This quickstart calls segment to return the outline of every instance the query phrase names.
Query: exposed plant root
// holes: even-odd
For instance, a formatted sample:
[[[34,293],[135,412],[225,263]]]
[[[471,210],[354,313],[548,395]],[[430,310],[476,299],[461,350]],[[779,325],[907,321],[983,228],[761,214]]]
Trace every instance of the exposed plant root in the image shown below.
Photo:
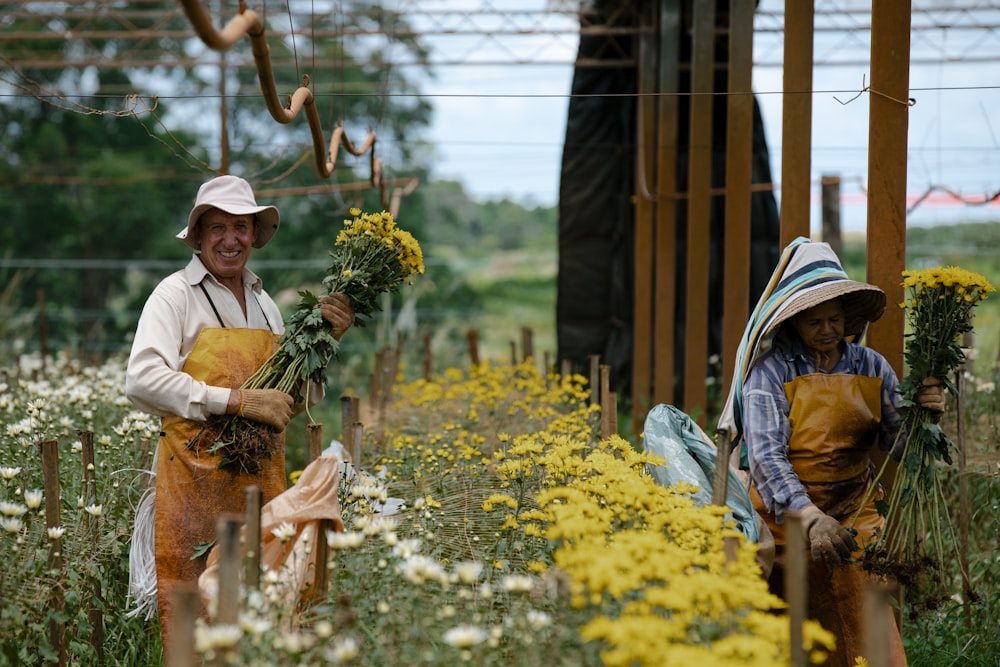
[[[281,431],[276,431],[262,423],[230,415],[211,415],[205,425],[188,444],[188,448],[200,452],[220,456],[219,468],[233,473],[258,474],[262,468],[263,461],[272,457],[280,443]]]

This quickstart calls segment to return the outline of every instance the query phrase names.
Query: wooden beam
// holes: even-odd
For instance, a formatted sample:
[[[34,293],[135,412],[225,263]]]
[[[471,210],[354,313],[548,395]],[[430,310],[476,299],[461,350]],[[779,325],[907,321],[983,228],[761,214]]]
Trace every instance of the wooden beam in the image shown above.
[[[694,4],[693,20],[691,93],[690,102],[690,139],[688,181],[688,198],[685,297],[685,319],[683,404],[687,413],[694,415],[702,427],[706,424],[706,388],[708,345],[708,318],[711,212],[711,189],[713,140],[712,123],[713,94],[714,90],[715,2],[698,2]]]
[[[902,273],[905,267],[906,235],[906,183],[909,81],[910,23],[910,2],[873,2],[872,15],[868,181],[867,232],[867,280],[883,289],[887,295],[887,307],[884,316],[871,326],[868,336],[868,344],[884,355],[899,376],[903,376],[903,350],[904,316],[902,309],[894,306],[903,300]]]
[[[797,0],[785,3],[783,103],[782,116],[782,149],[780,195],[780,247],[783,248],[799,236],[810,237],[810,225],[811,134],[814,4],[813,0]]]

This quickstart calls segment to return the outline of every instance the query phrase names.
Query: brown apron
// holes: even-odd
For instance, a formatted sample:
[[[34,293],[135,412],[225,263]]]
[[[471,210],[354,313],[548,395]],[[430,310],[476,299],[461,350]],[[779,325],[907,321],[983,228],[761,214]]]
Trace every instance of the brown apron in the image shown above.
[[[173,615],[172,600],[175,587],[183,582],[196,583],[206,564],[206,555],[190,559],[197,544],[216,540],[216,518],[223,512],[245,513],[245,488],[252,484],[260,486],[265,504],[286,488],[284,449],[281,445],[263,465],[261,472],[255,475],[219,469],[220,456],[190,448],[188,444],[205,424],[174,416],[162,418],[156,475],[155,532],[155,557],[158,591],[158,609],[164,648],[169,647],[169,634]],[[276,337],[270,331],[261,329],[204,328],[183,367],[184,372],[212,386],[238,387],[273,353]]]
[[[881,417],[881,379],[857,375],[813,373],[799,376],[784,386],[789,405],[790,434],[788,458],[811,500],[823,511],[850,527],[874,479],[874,468],[868,453],[877,442]],[[808,553],[808,616],[815,619],[836,637],[837,645],[826,664],[832,667],[853,667],[856,656],[861,656],[864,638],[863,606],[866,587],[877,582],[877,578],[866,572],[860,562],[841,564],[832,569],[822,562],[814,561]],[[753,487],[750,495],[755,507],[765,519],[774,536],[776,555],[769,581],[772,592],[784,598],[785,539],[783,525],[775,522],[773,515],[765,511],[757,489]],[[857,531],[856,540],[862,549],[882,523],[874,503],[885,496],[879,488],[862,510],[854,527]],[[888,638],[891,667],[903,667],[907,663],[895,618],[890,618]],[[859,560],[860,550],[853,555]]]

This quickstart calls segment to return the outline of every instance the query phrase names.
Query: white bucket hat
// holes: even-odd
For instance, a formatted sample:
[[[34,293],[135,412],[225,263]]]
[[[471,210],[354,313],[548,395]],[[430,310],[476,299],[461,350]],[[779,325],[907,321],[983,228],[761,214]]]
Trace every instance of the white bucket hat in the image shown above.
[[[279,226],[280,218],[278,210],[273,206],[258,206],[251,187],[245,179],[231,175],[224,175],[212,179],[202,184],[198,191],[194,206],[189,215],[187,226],[175,236],[195,250],[201,249],[193,237],[193,228],[204,212],[213,207],[234,215],[255,214],[258,225],[258,235],[253,247],[261,248],[270,241]]]

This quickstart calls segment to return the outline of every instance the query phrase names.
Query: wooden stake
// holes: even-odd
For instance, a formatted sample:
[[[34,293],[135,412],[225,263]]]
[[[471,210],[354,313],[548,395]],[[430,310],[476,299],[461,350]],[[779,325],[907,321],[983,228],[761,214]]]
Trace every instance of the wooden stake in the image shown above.
[[[83,495],[87,503],[96,503],[96,469],[92,431],[77,430],[77,434],[80,439],[83,465]],[[104,624],[101,609],[102,595],[101,582],[95,581],[93,585],[92,597],[89,602],[88,617],[92,627],[91,636],[91,643],[97,654],[97,664],[104,664]],[[88,515],[86,518],[92,542],[92,547],[96,553],[99,546],[99,517],[92,517]]]
[[[600,404],[599,373],[600,363],[600,359],[599,355],[588,355],[590,366],[590,387],[591,391],[590,400],[591,405],[596,405]]]
[[[480,363],[480,359],[478,339],[478,332],[474,329],[468,331],[466,336],[467,340],[468,351],[470,359],[470,364],[477,367]]]
[[[617,392],[607,392],[603,394],[601,409],[601,434],[602,438],[607,438],[618,433],[617,414]]]
[[[199,591],[196,583],[190,582],[180,582],[174,587],[173,598],[174,618],[172,624],[169,641],[166,653],[166,667],[193,667],[196,663],[193,649],[195,644],[194,640],[196,620],[200,614],[201,602]]]
[[[533,335],[532,329],[528,327],[521,327],[523,362],[534,358]]]
[[[807,572],[808,568],[804,529],[800,515],[796,512],[786,512],[785,517],[786,549],[785,591],[790,627],[790,667],[806,667],[808,662],[803,643],[803,625],[807,612],[808,586]]]
[[[259,486],[250,485],[245,488],[246,502],[245,535],[244,582],[248,590],[257,590],[260,586],[261,556],[261,514],[262,492]]]
[[[568,380],[572,374],[572,362],[568,359],[562,359],[560,363],[560,380],[563,381]]]
[[[47,529],[57,528],[61,527],[60,512],[60,495],[57,440],[46,440],[38,443],[41,452],[46,522]],[[61,584],[61,571],[63,567],[62,546],[62,538],[50,539],[49,568],[58,572],[59,584],[51,588],[49,599],[49,608],[58,615],[64,610],[64,597]],[[49,635],[52,646],[58,657],[59,666],[66,665],[67,661],[65,643],[65,624],[50,617],[49,626]]]
[[[316,543],[314,547],[315,559],[314,584],[312,594],[312,604],[319,604],[326,596],[329,586],[329,569],[328,565],[329,555],[329,548],[326,536],[328,532],[334,530],[334,524],[331,519],[325,518],[318,521]]]
[[[359,421],[354,421],[353,426],[354,433],[351,442],[351,451],[352,463],[356,469],[360,470],[361,464],[361,455],[364,430],[363,424]]]
[[[728,491],[729,471],[729,458],[731,445],[730,434],[728,430],[723,429],[718,431],[716,435],[717,455],[715,465],[715,471],[713,483],[713,491],[712,502],[716,505],[725,505]]]
[[[889,623],[892,616],[892,611],[889,605],[889,594],[883,585],[869,585],[864,592],[863,614],[864,620],[863,653],[869,667],[889,667],[889,648],[887,640],[889,636]]]
[[[423,379],[429,382],[432,374],[433,364],[433,360],[431,342],[431,336],[428,334],[423,337],[423,352],[422,363]]]
[[[318,423],[309,423],[307,426],[307,433],[309,445],[310,457],[310,461],[314,461],[321,456],[324,448],[323,445],[322,424]]]
[[[243,518],[240,514],[222,513],[217,520],[217,543],[215,547],[218,551],[219,583],[216,620],[216,624],[232,625],[237,623],[239,608],[239,591],[241,564],[240,534]]]
[[[512,340],[509,342],[510,350],[510,361],[512,366],[517,366],[519,362],[518,363],[517,347],[516,342]]]

